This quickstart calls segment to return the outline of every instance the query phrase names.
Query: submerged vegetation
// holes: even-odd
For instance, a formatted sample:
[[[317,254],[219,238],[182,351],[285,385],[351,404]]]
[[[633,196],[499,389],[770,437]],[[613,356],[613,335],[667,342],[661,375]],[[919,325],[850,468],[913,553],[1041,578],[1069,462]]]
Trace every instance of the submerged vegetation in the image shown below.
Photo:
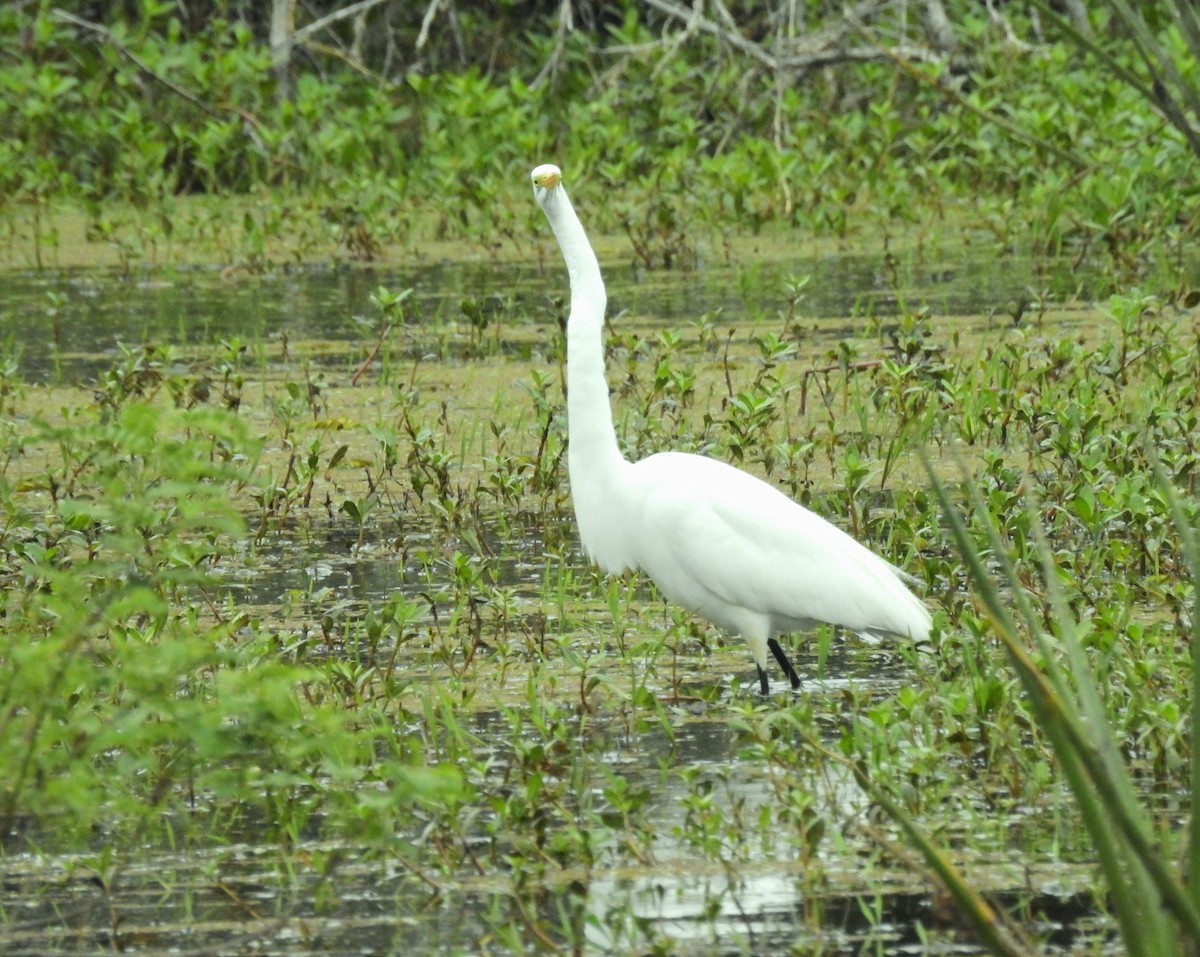
[[[744,647],[658,600],[645,581],[603,579],[577,553],[565,477],[561,301],[507,289],[494,276],[431,305],[419,289],[378,286],[347,344],[247,334],[132,336],[85,381],[22,370],[23,317],[11,313],[0,377],[0,941],[9,952],[170,944],[180,935],[269,935],[277,947],[438,952],[875,952],[970,933],[997,953],[1022,953],[1120,934],[1130,954],[1196,952],[1192,816],[1200,390],[1194,70],[1200,35],[1187,3],[1114,4],[1079,20],[1077,4],[867,3],[850,19],[816,1],[770,12],[714,4],[710,14],[653,3],[498,5],[492,17],[438,3],[414,12],[366,2],[315,34],[295,29],[288,63],[266,43],[267,24],[231,5],[12,3],[0,11],[1,222],[9,266],[113,266],[102,281],[177,281],[182,264],[219,264],[231,285],[289,269],[458,257],[541,261],[540,290],[566,290],[528,191],[528,169],[546,159],[569,166],[581,212],[643,285],[655,270],[727,269],[747,308],[663,323],[614,294],[607,360],[619,435],[630,457],[667,447],[707,452],[762,475],[914,574],[936,617],[929,645],[872,645],[822,629],[799,646],[800,695],[758,698]],[[1030,287],[972,317],[929,309],[902,262],[934,272],[962,245],[1007,264],[1033,262]],[[861,244],[878,256],[857,308],[822,310],[806,275],[763,286],[761,261]],[[61,293],[36,310],[61,363]],[[937,874],[973,929],[948,916],[922,867]]]

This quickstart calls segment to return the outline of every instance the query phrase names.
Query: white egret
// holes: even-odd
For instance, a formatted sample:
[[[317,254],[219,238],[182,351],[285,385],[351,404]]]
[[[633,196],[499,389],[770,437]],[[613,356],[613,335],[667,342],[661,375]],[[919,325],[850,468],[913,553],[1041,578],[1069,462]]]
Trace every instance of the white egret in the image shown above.
[[[796,689],[801,681],[776,636],[829,623],[869,636],[892,634],[919,640],[927,638],[932,623],[928,609],[902,582],[909,577],[821,517],[799,505],[771,485],[726,463],[697,454],[662,452],[632,463],[620,453],[612,419],[602,344],[606,294],[596,257],[562,184],[561,169],[548,163],[531,171],[534,194],[558,241],[569,273],[571,303],[567,329],[568,472],[575,514],[583,547],[589,558],[608,574],[640,568],[667,599],[746,639],[756,663],[762,694],[768,694],[768,650]]]

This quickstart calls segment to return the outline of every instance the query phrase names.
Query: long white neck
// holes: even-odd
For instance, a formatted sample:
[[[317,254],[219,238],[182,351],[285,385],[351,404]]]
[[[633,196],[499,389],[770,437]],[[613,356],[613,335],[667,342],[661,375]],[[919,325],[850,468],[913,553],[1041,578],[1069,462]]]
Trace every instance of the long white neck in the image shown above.
[[[626,514],[623,496],[627,483],[624,475],[629,464],[618,450],[604,368],[603,331],[606,296],[598,262],[564,189],[560,186],[547,192],[539,192],[537,198],[558,240],[570,276],[571,306],[567,328],[568,468],[575,511],[582,542],[590,557],[608,571],[619,571],[630,563],[612,532]]]

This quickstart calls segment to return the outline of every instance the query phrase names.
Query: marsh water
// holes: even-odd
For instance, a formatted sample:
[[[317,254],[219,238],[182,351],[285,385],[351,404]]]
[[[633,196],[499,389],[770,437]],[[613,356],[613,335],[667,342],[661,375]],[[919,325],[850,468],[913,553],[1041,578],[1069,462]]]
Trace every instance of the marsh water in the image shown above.
[[[128,276],[97,271],[6,275],[0,279],[0,338],[10,361],[29,382],[88,385],[129,351],[149,342],[174,348],[181,364],[198,348],[246,347],[262,375],[302,354],[327,382],[345,382],[355,373],[372,343],[378,310],[369,298],[378,287],[414,290],[406,305],[397,355],[420,363],[420,376],[436,378],[438,365],[467,363],[477,336],[487,336],[491,353],[506,356],[511,377],[525,378],[525,364],[543,361],[537,342],[553,334],[566,284],[557,259],[544,264],[437,263],[405,268],[296,269],[260,277],[201,269]],[[780,861],[769,846],[734,846],[737,866],[715,867],[698,857],[689,838],[698,776],[712,782],[707,792],[734,821],[752,821],[774,794],[769,770],[743,755],[739,734],[703,693],[681,704],[672,733],[626,710],[591,722],[609,768],[646,791],[657,839],[650,865],[631,854],[626,864],[582,877],[568,873],[544,891],[543,905],[578,923],[590,953],[622,952],[639,922],[656,925],[679,953],[922,953],[922,927],[936,921],[938,898],[904,860],[882,868],[848,835],[823,845],[820,887],[809,881],[804,860]],[[114,952],[214,954],[452,954],[502,950],[487,912],[502,877],[482,872],[449,900],[418,880],[399,859],[317,842],[303,851],[309,859],[339,860],[336,868],[281,871],[276,847],[257,842],[255,821],[238,819],[204,846],[189,850],[154,845],[110,883],[91,855],[12,853],[0,860],[0,952],[17,955]],[[834,254],[676,273],[651,273],[620,263],[605,263],[614,327],[628,314],[645,326],[680,327],[707,313],[723,325],[743,325],[788,309],[787,282],[810,275],[799,310],[811,320],[811,335],[831,343],[864,323],[922,309],[980,332],[1031,319],[1038,310],[1053,310],[1059,323],[1071,323],[1073,303],[1087,299],[1087,278],[1067,263],[996,259],[990,253],[948,261]],[[400,589],[417,600],[444,585],[374,546],[391,532],[331,520],[316,533],[275,533],[250,570],[227,583],[232,601],[286,613],[299,596],[321,591],[324,601],[360,612]],[[1072,933],[1090,908],[1085,879],[1070,866],[999,848],[977,871],[999,901],[1019,896],[1031,920]],[[829,708],[831,741],[845,694],[888,695],[903,686],[909,665],[884,648],[835,646],[824,659],[802,650],[798,662],[815,707]],[[536,517],[484,517],[481,526],[502,540],[502,583],[532,596],[546,587],[545,531]],[[680,660],[687,684],[727,694],[731,670],[749,687],[750,660],[736,643],[697,666]],[[821,793],[848,817],[870,813],[862,793],[835,767],[819,770]],[[514,730],[498,710],[484,708],[468,718],[473,737],[504,760]],[[481,301],[490,321],[474,331],[463,302]],[[404,532],[413,543],[434,532],[415,513]],[[939,952],[974,953],[968,937]],[[570,538],[569,522],[554,516],[557,536]],[[679,774],[660,773],[667,754]]]
[[[469,323],[460,306],[465,297],[475,298],[494,314],[522,306],[535,315],[552,295],[565,296],[565,283],[556,258],[544,264],[437,263],[411,268],[302,268],[252,277],[208,268],[182,269],[142,276],[92,270],[5,275],[0,303],[0,343],[31,381],[87,381],[109,365],[125,343],[215,344],[235,337],[246,343],[311,340],[341,345],[348,354],[370,336],[356,320],[372,321],[371,293],[379,287],[414,290],[407,314],[412,353],[427,350],[436,333],[422,324]],[[872,317],[884,318],[923,308],[976,323],[1005,325],[1017,310],[1086,301],[1093,276],[1067,261],[993,257],[990,253],[947,261],[916,258],[906,264],[888,257],[837,253],[817,257],[773,258],[756,265],[716,266],[689,272],[650,272],[628,264],[604,264],[611,316],[625,310],[663,328],[678,327],[708,313],[733,326],[786,306],[786,283],[808,276],[800,307],[805,316],[821,317],[820,334],[833,340]],[[341,349],[330,350],[329,363],[347,361]],[[504,328],[492,332],[504,345]]]

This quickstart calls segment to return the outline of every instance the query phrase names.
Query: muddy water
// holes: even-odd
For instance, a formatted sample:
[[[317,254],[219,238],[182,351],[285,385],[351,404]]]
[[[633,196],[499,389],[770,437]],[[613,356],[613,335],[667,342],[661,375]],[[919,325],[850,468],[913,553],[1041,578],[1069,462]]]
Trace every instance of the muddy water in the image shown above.
[[[244,343],[314,340],[358,346],[365,337],[355,318],[373,322],[378,314],[369,295],[381,285],[394,291],[414,289],[405,322],[416,326],[466,322],[461,306],[464,297],[478,298],[495,314],[506,307],[529,314],[548,313],[547,292],[563,290],[560,264],[555,258],[543,269],[528,265],[440,264],[405,270],[309,269],[258,277],[228,276],[211,269],[189,269],[139,278],[99,272],[11,273],[0,277],[0,347],[19,361],[23,374],[32,381],[88,381],[120,355],[121,344],[213,345],[236,337]],[[611,316],[626,310],[671,327],[720,310],[723,322],[735,323],[786,308],[785,281],[809,276],[799,311],[805,315],[832,318],[892,317],[901,311],[927,308],[939,315],[985,317],[1003,323],[1019,303],[1037,299],[1049,306],[1085,297],[1088,278],[1064,262],[1037,263],[986,256],[977,261],[900,263],[879,257],[847,254],[734,267],[714,267],[691,273],[650,273],[617,263],[604,263]],[[821,325],[826,336],[844,335],[852,326],[834,321]]]
[[[765,804],[778,800],[770,769],[743,756],[744,741],[723,717],[709,718],[707,700],[728,695],[729,674],[751,681],[745,650],[736,644],[687,674],[687,687],[714,692],[674,706],[671,735],[637,715],[601,716],[579,733],[600,738],[605,767],[647,791],[654,850],[644,857],[595,834],[597,864],[547,884],[535,907],[568,925],[593,953],[640,952],[647,925],[677,953],[920,952],[920,926],[936,922],[936,901],[909,868],[882,868],[865,835],[843,835],[804,860],[786,840],[742,843],[735,833],[722,835],[737,866],[717,866],[696,848],[696,794],[710,794],[734,821],[753,822]],[[506,900],[511,874],[420,881],[394,857],[347,846],[313,844],[303,849],[304,864],[281,865],[275,847],[256,844],[254,822],[240,821],[195,850],[153,847],[113,879],[93,856],[17,853],[0,859],[0,952],[17,955],[110,952],[220,954],[455,954],[496,950],[497,900]],[[563,286],[557,260],[547,274],[532,266],[441,265],[394,271],[308,271],[260,278],[232,277],[201,269],[135,280],[100,274],[12,275],[0,278],[0,331],[7,350],[31,381],[86,383],[111,365],[123,347],[151,341],[184,349],[231,340],[270,344],[273,357],[310,340],[326,344],[331,366],[348,372],[368,339],[353,317],[375,318],[369,294],[381,285],[415,290],[405,318],[414,354],[429,355],[438,330],[464,321],[463,297],[491,298],[500,346],[519,355],[530,339],[502,325],[518,316],[553,322],[545,291]],[[656,316],[668,327],[720,309],[724,320],[783,311],[785,277],[812,275],[802,312],[833,319],[823,327],[832,338],[864,316],[888,317],[904,307],[998,323],[1035,288],[1051,302],[1072,300],[1079,281],[1066,266],[1035,270],[1030,264],[926,263],[843,256],[676,275],[646,274],[617,264],[607,269],[612,311]],[[438,587],[425,564],[406,566],[380,545],[331,522],[327,534],[268,541],[253,575],[229,586],[234,600],[257,606],[283,605],[287,594],[329,589],[338,601],[364,608],[400,590],[416,601]],[[996,896],[1017,895],[1043,925],[1068,927],[1090,904],[1077,898],[1075,874],[1015,851],[998,854],[976,873]],[[812,651],[796,655],[808,696],[835,716],[845,695],[889,695],[903,685],[909,665],[880,649],[852,646],[819,662]],[[543,588],[545,534],[538,532],[523,544],[508,537],[497,583],[534,595]],[[847,819],[870,814],[862,796],[842,770],[813,770],[813,799]],[[512,728],[498,711],[469,717],[468,730],[506,767]],[[600,785],[594,784],[578,798],[600,802]],[[973,952],[961,939],[953,952]],[[407,531],[419,544],[422,528]]]

